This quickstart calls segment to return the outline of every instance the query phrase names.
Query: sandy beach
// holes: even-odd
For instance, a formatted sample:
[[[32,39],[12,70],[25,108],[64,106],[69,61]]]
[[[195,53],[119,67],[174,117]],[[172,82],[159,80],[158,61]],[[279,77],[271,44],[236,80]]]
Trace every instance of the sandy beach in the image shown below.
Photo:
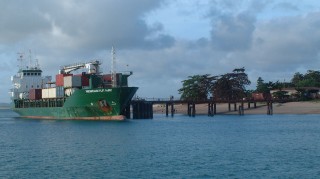
[[[273,114],[320,114],[320,101],[312,101],[310,102],[297,102],[277,103],[273,103]],[[244,114],[267,114],[267,107],[266,103],[257,103],[255,109],[253,104],[251,102],[250,108],[248,108],[248,104],[246,102],[244,105]],[[234,106],[235,105],[231,104],[231,111],[229,111],[227,102],[224,104],[217,104],[216,110],[218,115],[219,114],[239,114],[238,111],[234,111]],[[195,108],[196,108],[196,114],[208,114],[208,104],[197,104]],[[187,105],[185,104],[177,104],[173,106],[177,114],[187,114]],[[154,108],[154,113],[161,113],[165,114],[166,113],[165,109],[165,105],[154,105],[153,110]],[[240,104],[239,102],[237,105],[237,109]],[[171,108],[169,106],[169,114]]]

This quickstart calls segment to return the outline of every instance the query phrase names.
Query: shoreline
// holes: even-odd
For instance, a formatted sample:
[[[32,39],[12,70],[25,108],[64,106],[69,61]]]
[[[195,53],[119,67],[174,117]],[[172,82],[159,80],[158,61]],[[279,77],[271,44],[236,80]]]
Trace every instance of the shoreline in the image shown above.
[[[318,101],[309,101],[305,102],[297,102],[277,103],[273,103],[273,114],[320,114],[320,102]],[[252,103],[250,108],[248,108],[248,104],[244,102],[244,115],[249,114],[266,114],[267,116],[267,107],[266,103],[256,103],[256,109]],[[231,107],[231,111],[228,110],[228,103],[222,103],[216,105],[216,109],[217,115],[221,114],[222,115],[239,115],[238,106],[239,108],[240,103],[237,103],[237,111],[234,111],[234,106],[232,103]],[[208,104],[196,104],[195,108],[196,110],[196,115],[208,115]],[[182,114],[187,115],[187,105],[185,104],[174,104],[175,114]],[[154,105],[153,110],[155,114],[164,114],[166,113],[165,109],[165,105]],[[171,115],[170,106],[169,108],[169,115]]]

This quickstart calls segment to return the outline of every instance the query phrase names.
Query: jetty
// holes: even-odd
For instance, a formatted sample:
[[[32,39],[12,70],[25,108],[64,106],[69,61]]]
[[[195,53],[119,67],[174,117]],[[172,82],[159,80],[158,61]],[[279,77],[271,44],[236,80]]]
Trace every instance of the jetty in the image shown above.
[[[267,109],[265,114],[269,115],[273,115],[273,103],[282,103],[291,102],[294,100],[288,99],[278,99],[256,100],[252,99],[232,100],[215,100],[211,99],[205,100],[175,100],[172,98],[160,99],[162,98],[141,98],[132,100],[130,105],[126,111],[126,117],[131,119],[130,110],[132,114],[132,119],[153,119],[153,105],[160,105],[165,106],[165,114],[168,118],[169,116],[173,117],[176,114],[175,105],[182,105],[186,106],[187,110],[187,115],[191,117],[196,117],[196,104],[207,104],[207,116],[213,116],[218,114],[217,108],[217,104],[227,104],[227,109],[229,112],[236,111],[240,115],[245,115],[245,109],[257,108],[257,103],[261,104],[261,103],[266,105]]]

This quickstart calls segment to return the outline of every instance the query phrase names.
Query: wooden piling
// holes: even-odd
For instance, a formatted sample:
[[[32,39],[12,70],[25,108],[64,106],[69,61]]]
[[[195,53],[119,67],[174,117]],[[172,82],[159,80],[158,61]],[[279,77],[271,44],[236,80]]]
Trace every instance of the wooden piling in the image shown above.
[[[137,102],[132,103],[132,107],[133,119],[152,119],[153,117],[153,103],[151,102],[139,101],[135,101]]]
[[[267,102],[267,115],[273,115],[273,106],[272,102]]]
[[[196,111],[195,107],[195,103],[192,103],[192,117],[195,117]]]
[[[175,112],[174,105],[173,101],[171,104],[171,116],[173,117]]]
[[[244,109],[243,105],[240,105],[239,108],[239,112],[238,110],[239,115],[244,115]]]
[[[188,116],[191,116],[191,108],[190,103],[187,103],[187,110]]]
[[[169,114],[168,109],[168,103],[166,103],[166,117],[168,117],[168,112]]]
[[[213,102],[209,102],[208,105],[208,116],[213,116],[214,114],[214,106],[213,108],[214,104]]]

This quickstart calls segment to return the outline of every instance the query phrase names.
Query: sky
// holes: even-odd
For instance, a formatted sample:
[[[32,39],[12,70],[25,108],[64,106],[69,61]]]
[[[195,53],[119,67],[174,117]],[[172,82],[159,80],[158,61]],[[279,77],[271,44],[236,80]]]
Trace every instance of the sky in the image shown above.
[[[177,90],[182,87],[182,81],[193,75],[203,74],[220,75],[230,72],[234,69],[244,67],[252,83],[248,88],[255,89],[256,82],[259,76],[266,81],[290,81],[293,74],[297,72],[304,73],[308,70],[319,70],[320,64],[320,1],[316,0],[172,0],[52,0],[32,0],[28,1],[20,0],[1,0],[0,5],[0,81],[0,102],[10,102],[9,90],[12,86],[10,78],[17,73],[19,53],[24,53],[27,59],[37,59],[44,75],[55,76],[61,66],[81,62],[85,62],[97,59],[102,61],[102,69],[108,74],[111,69],[111,49],[113,45],[116,50],[116,71],[133,71],[133,75],[129,79],[129,86],[139,86],[138,97],[157,98],[167,98],[172,95],[176,98],[181,97]]]

